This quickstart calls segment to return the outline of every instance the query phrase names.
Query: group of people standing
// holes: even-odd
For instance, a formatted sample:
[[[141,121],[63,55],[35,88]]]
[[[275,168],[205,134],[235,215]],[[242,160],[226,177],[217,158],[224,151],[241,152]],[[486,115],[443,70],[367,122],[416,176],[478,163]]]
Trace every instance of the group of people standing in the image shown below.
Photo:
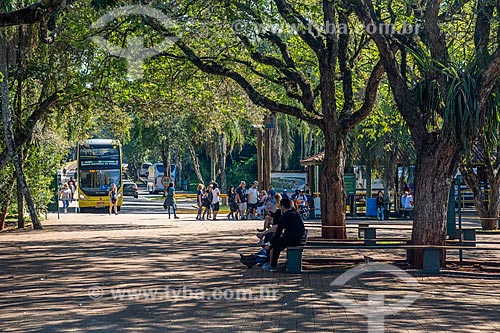
[[[264,190],[259,191],[258,188],[259,183],[256,181],[252,182],[249,188],[246,187],[246,181],[241,181],[238,187],[230,185],[227,194],[228,204],[230,211],[226,218],[230,220],[264,219],[265,215],[265,205],[270,202],[276,204],[276,192],[272,186],[269,187],[268,191]],[[206,189],[203,184],[199,184],[197,188],[197,202],[198,210],[196,219],[202,221],[207,219],[216,221],[220,206],[221,190],[216,182],[211,182]]]
[[[214,221],[217,220],[217,216],[220,208],[220,195],[221,193],[218,184],[215,182],[211,182],[205,190],[204,184],[199,184],[197,188],[197,200],[198,210],[196,220],[202,221],[206,219],[208,220],[213,219]]]
[[[253,181],[248,189],[245,181],[241,181],[238,187],[231,185],[227,191],[228,205],[230,210],[226,218],[230,220],[264,219],[266,215],[266,204],[271,203],[276,204],[277,200],[277,196],[290,199],[291,205],[296,209],[309,208],[312,197],[312,193],[309,195],[305,192],[310,190],[307,185],[305,190],[297,190],[289,197],[285,189],[282,195],[278,194],[271,185],[267,190],[258,190],[259,182]],[[206,189],[203,184],[199,184],[197,188],[197,202],[198,210],[196,219],[201,221],[206,220],[216,220],[220,205],[221,192],[216,182],[211,182]]]

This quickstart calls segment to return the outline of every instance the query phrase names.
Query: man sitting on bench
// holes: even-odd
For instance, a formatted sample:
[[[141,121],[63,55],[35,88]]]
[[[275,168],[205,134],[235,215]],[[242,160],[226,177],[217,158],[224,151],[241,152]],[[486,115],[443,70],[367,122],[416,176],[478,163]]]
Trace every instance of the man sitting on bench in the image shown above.
[[[277,271],[277,262],[281,251],[285,249],[288,246],[296,246],[300,245],[301,239],[303,237],[305,230],[304,224],[299,214],[295,210],[291,208],[291,201],[287,198],[281,199],[280,207],[282,215],[279,221],[277,229],[270,242],[266,244],[266,249],[270,248],[270,256],[271,260],[269,265],[264,265],[263,269],[269,268],[268,269],[273,272]]]
[[[405,191],[401,198],[401,205],[404,211],[404,212],[405,217],[409,217],[412,215],[408,212],[414,208],[413,203],[413,196],[407,191]]]

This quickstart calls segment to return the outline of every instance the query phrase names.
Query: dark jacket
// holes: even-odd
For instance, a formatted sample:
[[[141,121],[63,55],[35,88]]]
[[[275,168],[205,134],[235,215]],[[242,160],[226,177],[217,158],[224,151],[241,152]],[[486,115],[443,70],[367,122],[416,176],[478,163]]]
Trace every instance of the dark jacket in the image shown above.
[[[305,230],[304,224],[299,214],[294,210],[290,210],[282,215],[278,223],[278,227],[276,232],[270,242],[271,244],[275,244],[281,236],[287,245],[299,245]]]
[[[376,207],[384,207],[384,198],[379,196],[377,196],[376,201]]]

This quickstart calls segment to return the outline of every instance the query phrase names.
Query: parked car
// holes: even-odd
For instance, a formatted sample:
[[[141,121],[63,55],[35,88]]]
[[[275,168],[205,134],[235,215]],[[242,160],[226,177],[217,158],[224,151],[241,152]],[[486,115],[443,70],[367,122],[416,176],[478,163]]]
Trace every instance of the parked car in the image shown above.
[[[138,192],[139,190],[137,184],[134,182],[128,181],[124,181],[123,184],[123,192],[124,196],[133,196],[134,198],[138,198]]]

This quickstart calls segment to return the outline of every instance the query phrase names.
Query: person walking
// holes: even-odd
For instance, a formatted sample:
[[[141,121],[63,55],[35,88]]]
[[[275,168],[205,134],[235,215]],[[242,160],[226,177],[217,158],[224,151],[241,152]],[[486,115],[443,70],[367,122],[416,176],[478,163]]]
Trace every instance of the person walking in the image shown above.
[[[203,199],[204,191],[203,193],[204,187],[204,185],[203,184],[199,184],[197,188],[197,200],[198,210],[196,220],[202,220],[201,214],[203,206]]]
[[[67,209],[69,206],[70,202],[72,199],[72,192],[69,188],[68,184],[66,182],[62,187],[59,193],[59,197],[61,200],[63,204],[63,209],[64,213],[67,213]]]
[[[170,182],[167,190],[166,193],[167,194],[163,205],[166,210],[167,208],[168,212],[169,220],[171,217],[170,208],[172,208],[174,217],[174,219],[179,219],[179,218],[176,214],[176,213],[175,190],[173,182]]]
[[[112,183],[111,188],[108,193],[109,199],[110,197],[109,215],[111,215],[113,212],[113,207],[114,209],[115,215],[118,215],[117,210],[117,206],[118,196],[116,184]]]

